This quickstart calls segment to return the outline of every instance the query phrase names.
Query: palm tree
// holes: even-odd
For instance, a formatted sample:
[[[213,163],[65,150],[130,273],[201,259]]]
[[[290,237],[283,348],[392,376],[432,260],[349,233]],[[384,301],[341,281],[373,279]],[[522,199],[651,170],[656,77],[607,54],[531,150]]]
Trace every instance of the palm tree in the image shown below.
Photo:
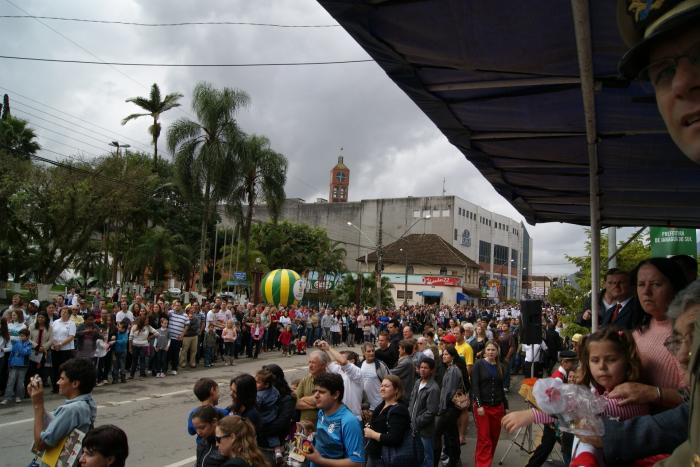
[[[129,121],[144,116],[149,116],[153,118],[153,125],[149,126],[149,131],[152,136],[154,148],[154,172],[156,169],[158,154],[158,141],[161,131],[161,126],[159,120],[160,115],[164,112],[180,105],[178,101],[183,95],[179,93],[173,93],[166,95],[162,101],[159,86],[155,83],[151,86],[150,98],[140,97],[134,97],[126,99],[126,102],[132,102],[147,112],[143,113],[137,113],[129,115],[122,120],[122,125],[124,125]]]
[[[252,218],[254,206],[261,198],[265,201],[274,222],[278,216],[285,198],[284,186],[286,182],[286,176],[288,163],[285,156],[276,152],[270,148],[270,141],[265,136],[252,135],[245,138],[238,152],[238,168],[241,178],[241,182],[236,188],[230,198],[234,210],[241,204],[245,204],[245,213],[243,221],[244,258],[249,259],[248,252],[250,243]],[[250,267],[250,262],[245,262],[246,272]]]
[[[171,232],[160,225],[148,230],[138,239],[136,244],[128,256],[126,269],[139,273],[143,272],[147,267],[154,274],[154,285],[158,286],[161,272],[174,272],[184,263],[189,262],[192,251],[185,243],[181,235]]]
[[[210,84],[203,82],[195,85],[192,107],[199,121],[180,119],[169,127],[167,136],[168,148],[175,156],[176,175],[185,195],[193,202],[201,202],[203,215],[201,222],[199,274],[199,286],[201,290],[203,278],[207,227],[211,218],[213,209],[218,202],[229,197],[237,182],[236,152],[243,136],[234,118],[236,111],[249,103],[249,96],[243,91],[229,88],[215,89]]]
[[[10,154],[23,159],[28,159],[40,149],[40,145],[35,141],[36,137],[34,130],[29,127],[27,121],[8,115],[0,121],[0,150],[6,151]]]

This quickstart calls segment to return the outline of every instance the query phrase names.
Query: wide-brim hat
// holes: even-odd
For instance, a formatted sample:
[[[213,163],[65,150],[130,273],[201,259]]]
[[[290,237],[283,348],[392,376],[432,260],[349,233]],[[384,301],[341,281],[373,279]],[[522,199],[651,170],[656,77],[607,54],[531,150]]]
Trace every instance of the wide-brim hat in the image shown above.
[[[699,20],[700,20],[700,0],[656,0],[652,1],[640,0],[618,0],[617,11],[618,28],[625,43],[630,48],[622,58],[619,64],[619,71],[625,78],[632,79],[637,77],[642,69],[648,65],[649,59],[650,46],[659,38]]]

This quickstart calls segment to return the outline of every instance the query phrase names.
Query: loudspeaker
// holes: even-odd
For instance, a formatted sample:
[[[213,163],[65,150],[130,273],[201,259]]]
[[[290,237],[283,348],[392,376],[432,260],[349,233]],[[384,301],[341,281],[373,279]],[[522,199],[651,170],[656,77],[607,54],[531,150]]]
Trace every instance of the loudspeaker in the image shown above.
[[[521,313],[521,328],[520,343],[528,345],[535,344],[539,344],[543,341],[542,330],[542,300],[523,300],[520,305]]]

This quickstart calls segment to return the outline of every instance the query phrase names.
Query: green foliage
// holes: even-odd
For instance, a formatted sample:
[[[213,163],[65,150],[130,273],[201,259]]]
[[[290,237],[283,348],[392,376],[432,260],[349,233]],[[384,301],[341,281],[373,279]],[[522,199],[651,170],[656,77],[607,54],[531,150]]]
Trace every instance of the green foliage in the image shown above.
[[[651,256],[651,249],[650,244],[646,235],[640,235],[624,248],[620,252],[616,257],[618,270],[631,271],[641,261]],[[586,255],[578,257],[566,255],[567,260],[579,268],[576,279],[580,288],[584,290],[591,290],[591,232],[587,229]],[[607,266],[608,238],[607,234],[601,232],[600,249],[601,267],[599,284],[603,282],[604,275],[608,268]],[[626,241],[622,240],[618,242],[618,247],[623,245]]]
[[[569,311],[576,311],[581,310],[587,293],[571,285],[567,284],[562,286],[552,287],[548,291],[548,302],[555,305],[558,305]]]
[[[39,150],[40,146],[36,141],[36,134],[28,125],[27,121],[7,115],[6,117],[0,120],[0,149],[7,151],[8,155],[27,160]]]
[[[345,250],[339,247],[338,243],[333,242],[329,239],[325,230],[301,224],[295,224],[287,222],[255,224],[252,230],[252,242],[265,257],[268,265],[271,269],[286,268],[294,270],[301,274],[310,270],[333,274],[344,272],[344,264]]]
[[[129,121],[144,116],[148,116],[153,119],[153,123],[149,128],[149,133],[151,134],[154,147],[154,153],[153,157],[154,163],[154,170],[157,170],[158,156],[158,141],[161,131],[161,126],[159,119],[162,113],[180,105],[177,101],[184,96],[179,93],[172,93],[165,96],[162,100],[159,86],[155,83],[151,86],[150,98],[138,97],[127,98],[125,102],[130,102],[135,104],[145,110],[145,113],[139,113],[131,114],[122,120],[122,125],[124,125]]]
[[[348,273],[343,276],[342,280],[336,287],[333,292],[333,304],[336,306],[349,306],[356,303],[359,289],[359,301],[358,305],[362,307],[367,306],[371,307],[376,306],[377,296],[376,279],[371,275],[366,274],[355,277]],[[391,292],[393,286],[387,277],[382,277],[381,283],[382,293],[382,307],[394,307],[394,301]]]

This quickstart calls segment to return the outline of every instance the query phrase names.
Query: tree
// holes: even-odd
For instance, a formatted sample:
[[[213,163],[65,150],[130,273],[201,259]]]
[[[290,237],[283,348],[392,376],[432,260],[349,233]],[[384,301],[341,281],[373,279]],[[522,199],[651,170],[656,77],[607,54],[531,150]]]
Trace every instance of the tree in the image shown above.
[[[352,274],[347,274],[343,276],[341,283],[337,284],[333,292],[335,306],[349,306],[356,303],[359,291],[359,306],[376,306],[377,298],[376,285],[376,281],[373,276],[365,274],[359,275],[355,278]],[[393,287],[388,278],[382,277],[381,285],[382,289],[382,307],[389,307],[394,306],[394,301],[391,292]]]
[[[244,258],[248,259],[249,255],[247,254],[250,244],[251,227],[254,207],[261,198],[265,201],[275,223],[285,198],[284,186],[286,182],[287,158],[271,149],[269,140],[265,136],[252,135],[244,138],[238,150],[238,170],[241,175],[240,183],[231,195],[231,203],[235,206],[245,203],[245,215],[243,219],[243,237],[245,245]],[[249,270],[250,264],[246,262],[245,267]],[[235,207],[234,212],[240,212]]]
[[[36,135],[34,131],[29,127],[27,121],[7,115],[6,117],[0,120],[0,147],[8,153],[18,158],[27,160],[32,156],[40,149],[40,145],[35,141]]]
[[[651,249],[650,244],[646,235],[642,236],[640,235],[631,242],[616,255],[618,268],[625,271],[632,271],[639,262],[651,256]],[[585,291],[591,290],[591,231],[587,230],[587,238],[585,246],[586,251],[586,255],[578,257],[566,255],[567,260],[578,267],[578,271],[576,274],[576,281],[579,287]],[[601,283],[608,268],[607,258],[608,244],[608,237],[605,233],[601,233],[600,245],[600,262],[601,266],[600,277],[598,285]],[[622,246],[625,242],[625,240],[618,241],[618,247]]]
[[[144,232],[130,251],[126,263],[128,269],[140,271],[147,269],[154,275],[154,283],[156,288],[164,274],[177,270],[183,263],[191,261],[192,250],[184,243],[184,239],[180,234],[172,232],[159,225]]]
[[[184,193],[190,201],[201,209],[203,214],[201,221],[199,272],[199,284],[200,290],[203,282],[207,228],[211,219],[213,209],[219,201],[229,198],[233,189],[237,186],[236,152],[243,137],[234,117],[236,112],[243,106],[248,105],[249,97],[245,92],[231,88],[215,89],[210,84],[202,82],[195,86],[192,107],[198,120],[178,119],[168,130],[168,148],[175,156],[176,176]]]
[[[130,102],[135,104],[145,110],[145,113],[140,113],[130,114],[121,121],[123,126],[129,121],[144,116],[150,116],[153,120],[153,124],[148,128],[153,140],[154,149],[153,162],[155,172],[158,159],[158,141],[161,131],[161,125],[159,121],[160,115],[169,110],[180,105],[177,101],[184,96],[179,93],[172,93],[167,95],[161,101],[161,94],[158,86],[155,82],[151,87],[150,98],[140,97],[134,97],[126,99],[126,102]]]

